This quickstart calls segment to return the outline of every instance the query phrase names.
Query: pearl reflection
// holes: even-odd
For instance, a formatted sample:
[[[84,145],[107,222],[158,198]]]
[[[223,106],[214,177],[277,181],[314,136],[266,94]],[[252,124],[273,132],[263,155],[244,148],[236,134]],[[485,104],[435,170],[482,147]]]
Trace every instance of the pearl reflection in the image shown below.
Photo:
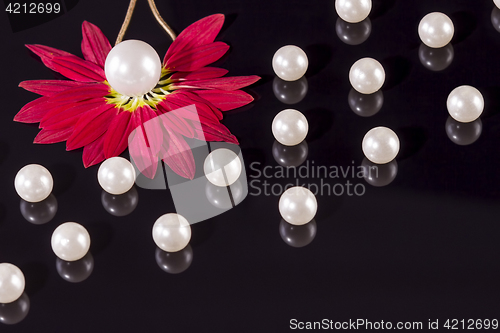
[[[396,178],[398,171],[398,165],[396,160],[392,160],[392,161],[386,164],[376,164],[370,161],[365,157],[363,160],[361,165],[363,169],[363,176],[366,182],[371,185],[377,187],[382,187],[388,185]]]
[[[173,274],[178,274],[183,272],[189,268],[192,262],[193,258],[193,252],[192,247],[188,244],[185,248],[177,252],[166,252],[157,247],[155,254],[155,258],[157,263],[161,269],[168,273]]]
[[[372,94],[363,94],[359,92],[352,88],[348,96],[348,102],[351,109],[354,113],[360,116],[365,117],[369,117],[374,115],[378,113],[383,106],[384,100],[383,92],[380,90]]]
[[[104,208],[109,214],[120,217],[128,215],[134,211],[138,204],[138,193],[135,186],[130,189],[130,190],[123,194],[119,195],[114,195],[107,192],[103,190],[101,196],[101,201]]]
[[[491,14],[491,21],[494,28],[499,32],[500,32],[500,10],[498,7],[494,6],[494,7]]]
[[[423,66],[432,71],[441,71],[447,68],[452,62],[454,58],[454,49],[451,43],[445,46],[440,48],[432,48],[422,43],[419,48],[419,59]]]
[[[16,324],[20,322],[25,319],[28,314],[30,307],[30,300],[26,293],[23,293],[18,299],[13,302],[9,303],[0,303],[0,320],[3,324],[12,325]]]
[[[371,33],[372,27],[371,20],[368,18],[360,22],[356,23],[350,23],[343,20],[339,17],[336,22],[336,33],[340,40],[349,45],[357,45],[361,44],[366,41],[369,37]]]
[[[480,136],[482,132],[482,123],[479,118],[472,122],[466,123],[462,123],[457,121],[450,116],[449,116],[446,122],[445,128],[448,136],[450,140],[454,143],[458,145],[469,145],[475,142]]]
[[[205,193],[208,200],[212,205],[220,209],[227,210],[232,208],[242,202],[244,198],[244,193],[243,186],[239,179],[237,181],[228,187],[223,187],[217,186],[207,181],[205,189]],[[227,191],[229,187],[230,191]]]
[[[302,225],[293,225],[289,223],[282,219],[279,226],[279,232],[284,242],[290,246],[298,248],[303,247],[311,243],[314,239],[316,235],[317,231],[317,225],[314,219],[306,224]]]
[[[275,97],[283,103],[290,105],[298,103],[303,100],[306,95],[308,91],[308,82],[305,76],[296,81],[285,81],[276,76],[273,82],[273,90]]]
[[[33,203],[21,199],[20,205],[20,209],[21,213],[25,219],[29,222],[34,224],[39,225],[47,223],[53,219],[57,212],[58,206],[56,197],[52,194],[47,198],[42,201]]]
[[[287,146],[283,145],[277,141],[275,141],[272,148],[272,152],[273,156],[277,163],[283,166],[288,167],[295,167],[299,166],[307,159],[308,155],[308,146],[305,140],[299,144],[295,146]]]
[[[56,264],[56,268],[60,276],[65,280],[69,282],[76,283],[82,282],[88,278],[91,274],[93,270],[94,266],[94,260],[92,255],[89,251],[83,258],[76,261],[65,261],[57,257]]]

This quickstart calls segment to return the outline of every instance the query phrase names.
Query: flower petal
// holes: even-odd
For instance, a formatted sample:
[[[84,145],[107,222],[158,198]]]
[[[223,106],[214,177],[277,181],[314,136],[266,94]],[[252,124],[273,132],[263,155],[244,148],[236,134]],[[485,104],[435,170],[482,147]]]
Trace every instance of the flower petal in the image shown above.
[[[212,67],[203,67],[193,72],[177,72],[173,74],[170,78],[170,80],[175,81],[198,80],[216,78],[221,77],[227,74],[228,70],[222,68]]]
[[[191,92],[187,91],[178,91],[171,94],[162,102],[167,103],[173,102],[174,109],[194,104],[196,105],[198,114],[200,115],[200,119],[203,119],[207,121],[211,120],[217,122],[223,118],[222,112],[209,101]]]
[[[235,136],[230,133],[229,129],[220,123],[215,124],[213,123],[206,123],[192,122],[195,130],[195,138],[206,141],[223,141],[236,144],[239,144]]]
[[[117,112],[113,104],[104,104],[92,110],[92,112],[80,118],[76,124],[73,131],[66,144],[67,150],[73,150],[87,145],[98,139],[101,135],[105,133],[108,128],[110,123]]]
[[[105,135],[103,135],[97,139],[84,147],[83,152],[82,158],[85,168],[87,168],[98,163],[102,162],[105,158],[103,150],[103,144]]]
[[[254,100],[252,96],[242,91],[238,90],[234,91],[214,90],[197,90],[193,92],[202,98],[207,100],[221,110],[226,111],[241,107],[250,103]]]
[[[172,84],[171,87],[174,89],[186,88],[205,89],[217,89],[229,91],[237,90],[244,87],[248,86],[254,83],[261,78],[257,76],[238,76],[236,77],[227,77],[211,79],[197,80],[190,80]]]
[[[147,143],[147,139],[145,133],[144,126],[141,125],[134,130],[128,138],[129,139],[128,143],[129,151],[131,157],[134,163],[138,169],[140,173],[149,178],[152,179],[155,177],[157,169],[158,163],[158,155],[153,154]]]
[[[153,156],[157,156],[160,151],[161,147],[163,143],[163,130],[161,124],[161,118],[158,117],[157,113],[150,108],[151,107],[146,106],[138,109],[134,112],[141,112],[141,122],[143,125],[146,135],[147,145],[151,148]]]
[[[117,156],[123,152],[126,148],[128,143],[128,137],[130,134],[139,124],[136,124],[134,116],[133,118],[133,113],[127,111],[123,111],[118,114],[113,120],[110,124],[108,129],[106,132],[103,147],[105,158]]]
[[[164,150],[162,152],[162,160],[176,173],[183,177],[193,180],[196,170],[193,154],[190,147],[181,135],[177,134],[171,130],[167,128],[166,130],[169,136],[168,143],[168,147],[164,146]]]
[[[214,14],[201,19],[195,22],[182,31],[169,48],[164,59],[164,65],[168,61],[171,56],[201,45],[212,43],[215,39],[223,25],[224,21],[224,14]]]
[[[178,114],[177,110],[172,112],[168,112],[160,116],[163,126],[170,129],[175,132],[189,138],[193,138],[195,132],[191,123],[183,118],[182,114],[176,115]]]
[[[194,71],[212,63],[221,58],[226,53],[230,46],[222,42],[215,42],[207,45],[203,45],[187,50],[187,51],[174,54],[166,63],[166,69],[173,71]]]
[[[40,57],[45,66],[52,70],[56,71],[53,65],[52,58],[59,56],[71,56],[71,53],[46,46],[37,44],[26,44],[25,46],[29,49],[34,53]]]
[[[88,84],[80,82],[67,80],[30,80],[28,81],[24,81],[19,84],[19,88],[20,87],[31,92],[50,97],[68,89],[82,86]]]
[[[95,25],[89,22],[84,21],[82,25],[82,33],[83,37],[81,47],[84,58],[103,68],[104,66],[107,55],[112,48],[108,40],[99,28]]]
[[[105,81],[105,77],[104,70],[95,64],[89,61],[84,60],[75,56],[63,56],[59,57],[53,57],[52,62],[53,66],[56,71],[70,79],[77,81],[86,82],[94,82],[96,81],[101,82]]]
[[[14,118],[14,121],[26,123],[36,123],[41,121],[41,120],[49,110],[48,106],[49,97],[41,97],[34,100],[24,105],[22,109],[18,112]]]
[[[78,121],[82,115],[99,107],[103,105],[103,102],[100,100],[89,100],[75,105],[71,103],[59,106],[52,109],[44,116],[40,122],[40,127],[46,129],[52,130],[65,128],[74,126]]]
[[[75,88],[67,89],[58,94],[51,97],[50,102],[54,104],[75,103],[91,99],[95,99],[100,98],[104,104],[105,102],[104,98],[109,92],[109,86],[99,83],[87,83]]]
[[[74,129],[70,127],[68,128],[54,130],[50,130],[42,129],[34,139],[34,143],[39,144],[50,144],[65,141],[70,137]]]

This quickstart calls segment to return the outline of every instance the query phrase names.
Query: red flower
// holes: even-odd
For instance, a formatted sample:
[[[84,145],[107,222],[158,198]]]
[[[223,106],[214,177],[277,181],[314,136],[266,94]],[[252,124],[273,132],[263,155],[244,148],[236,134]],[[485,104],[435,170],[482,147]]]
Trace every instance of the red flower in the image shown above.
[[[27,123],[39,123],[42,129],[33,142],[46,144],[66,141],[67,151],[83,147],[83,163],[86,168],[109,158],[119,155],[127,148],[129,134],[149,120],[174,110],[195,104],[200,121],[196,122],[188,113],[194,108],[186,108],[185,117],[179,117],[179,113],[172,113],[162,119],[163,132],[170,136],[165,140],[169,146],[161,147],[163,160],[177,173],[184,177],[192,179],[195,173],[194,158],[184,137],[202,139],[208,141],[223,141],[238,144],[237,140],[220,121],[223,116],[222,112],[243,106],[253,101],[252,97],[239,89],[252,84],[261,78],[257,76],[223,77],[228,71],[224,69],[206,66],[221,58],[229,48],[228,44],[214,40],[223,25],[225,15],[215,14],[204,18],[190,25],[175,40],[168,50],[163,61],[162,75],[156,87],[144,96],[133,98],[119,94],[107,83],[104,71],[106,57],[112,47],[99,28],[88,22],[82,24],[83,39],[81,47],[85,60],[64,51],[41,45],[25,45],[39,57],[47,67],[65,76],[71,80],[35,80],[21,82],[19,86],[43,96],[24,106],[15,117],[15,121]]]

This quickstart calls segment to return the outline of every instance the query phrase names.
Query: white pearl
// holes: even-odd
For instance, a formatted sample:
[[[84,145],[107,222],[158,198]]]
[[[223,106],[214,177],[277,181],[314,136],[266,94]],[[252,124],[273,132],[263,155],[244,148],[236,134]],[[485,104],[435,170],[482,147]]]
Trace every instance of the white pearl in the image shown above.
[[[460,122],[466,123],[474,121],[482,114],[484,107],[484,99],[481,93],[476,88],[466,85],[455,88],[449,95],[447,101],[447,108],[451,117]]]
[[[385,72],[383,66],[376,60],[372,58],[366,58],[360,59],[353,64],[350,70],[349,75],[349,79],[351,84],[355,90],[361,93],[366,94],[370,94],[374,93],[380,89],[384,83],[385,79]]]
[[[308,59],[306,53],[300,48],[296,46],[292,45],[288,45],[280,48],[274,55],[272,62],[273,69],[277,76],[286,81],[294,81],[299,79],[306,73],[308,66]]]
[[[107,80],[111,87],[121,94],[132,97],[141,96],[153,89],[160,80],[162,66],[160,58],[155,50],[148,44],[139,40],[126,40],[114,46],[107,56],[105,63],[105,75]]]
[[[231,185],[237,181],[241,174],[242,170],[242,164],[237,154],[230,150],[225,148],[220,148],[211,152],[206,158],[204,162],[204,173],[209,182],[217,186],[223,187]]]
[[[446,15],[442,13],[438,12],[430,13],[423,17],[419,24],[418,29],[418,33],[423,43],[428,46],[434,48],[438,48],[443,47],[449,43],[452,39],[454,34],[454,27],[453,23],[450,18]]]
[[[351,23],[355,23],[360,22],[367,18],[371,10],[372,6],[372,0],[335,0],[335,8],[339,16],[345,21]]]
[[[127,160],[121,157],[113,157],[104,161],[99,168],[98,173],[98,181],[101,187],[107,192],[114,195],[120,195],[130,190],[134,184],[136,175],[133,165]]]
[[[24,275],[20,269],[16,266],[12,264],[8,263],[0,263],[0,303],[9,303],[13,302],[19,298],[23,294],[25,287],[25,280]]]
[[[26,201],[31,202],[39,202],[45,199],[50,195],[53,188],[53,179],[49,171],[44,167],[37,164],[31,164],[25,166],[19,170],[15,178],[15,189],[19,196]]]
[[[61,259],[67,261],[75,261],[84,257],[87,253],[90,247],[90,236],[87,230],[80,224],[73,222],[67,222],[58,226],[53,232],[51,240],[51,245],[54,253]]]
[[[499,8],[500,8],[500,0],[493,0],[495,5]]]
[[[169,213],[158,218],[154,224],[152,232],[153,239],[157,246],[164,251],[171,252],[176,252],[181,250],[187,246],[191,237],[191,228],[189,222],[181,215],[173,213]]]
[[[309,189],[299,186],[288,188],[281,196],[279,202],[279,211],[284,220],[293,225],[302,225],[311,221],[316,214],[317,208],[317,200],[313,193]]]
[[[276,140],[280,143],[287,146],[294,146],[300,144],[306,137],[308,133],[308,122],[305,116],[299,111],[292,109],[287,109],[278,113],[273,120],[272,125],[272,132]]]
[[[376,164],[384,164],[393,160],[397,155],[399,151],[400,145],[399,139],[395,132],[386,127],[375,127],[366,133],[362,142],[362,149],[367,159]]]

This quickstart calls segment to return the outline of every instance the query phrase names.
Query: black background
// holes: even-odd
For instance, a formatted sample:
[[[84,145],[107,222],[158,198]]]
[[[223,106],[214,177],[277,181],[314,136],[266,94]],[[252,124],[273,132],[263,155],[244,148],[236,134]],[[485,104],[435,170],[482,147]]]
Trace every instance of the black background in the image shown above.
[[[286,106],[273,95],[271,57],[282,45],[293,44],[303,48],[309,56],[308,92],[304,100],[292,107],[304,112],[310,123],[308,160],[318,165],[356,166],[362,162],[361,139],[370,128],[383,125],[394,129],[401,139],[398,177],[387,187],[373,187],[360,180],[366,187],[365,196],[318,196],[317,237],[304,248],[291,248],[280,238],[278,196],[249,196],[242,204],[224,214],[192,226],[193,263],[185,272],[175,275],[164,272],[157,266],[151,228],[158,216],[175,210],[169,192],[138,189],[139,205],[131,215],[119,218],[108,214],[101,205],[101,189],[96,180],[97,166],[84,170],[80,151],[66,152],[64,144],[32,145],[38,126],[12,122],[15,113],[36,96],[17,87],[22,80],[55,78],[53,73],[42,65],[23,45],[37,43],[62,49],[81,56],[81,24],[85,19],[99,26],[113,44],[127,10],[127,3],[86,0],[58,19],[28,30],[12,33],[5,13],[2,19],[0,153],[0,262],[12,262],[24,271],[31,307],[27,318],[16,326],[1,325],[0,331],[41,332],[91,332],[130,331],[208,332],[287,331],[292,317],[302,321],[365,319],[376,321],[418,321],[458,319],[498,318],[500,313],[500,178],[499,174],[500,120],[498,104],[500,84],[500,33],[493,28],[490,17],[494,4],[489,0],[407,1],[373,0],[371,36],[360,46],[345,45],[335,34],[336,13],[333,0],[323,1],[262,0],[158,1],[157,6],[166,21],[178,32],[196,20],[214,13],[226,13],[226,23],[218,39],[231,44],[231,51],[221,66],[230,70],[229,75],[260,75],[263,79],[250,89],[257,97],[252,106],[226,116],[223,123],[239,138],[247,167],[253,160],[276,167],[272,152],[274,140],[270,128],[273,117]],[[65,221],[78,221],[90,231],[95,265],[92,275],[80,284],[65,282],[57,273],[49,238],[55,228]],[[41,163],[52,172],[59,209],[53,221],[43,225],[32,225],[22,217],[13,183],[16,172],[28,163]],[[455,145],[446,135],[446,98],[452,89],[467,83],[483,91],[487,105],[482,118],[483,129],[480,138],[470,146]],[[347,102],[349,68],[357,59],[368,56],[380,60],[387,72],[383,109],[373,117],[363,118],[351,111]],[[418,20],[431,11],[443,11],[455,21],[454,62],[443,72],[431,72],[419,62]],[[153,45],[162,58],[171,42],[154,19],[145,1],[140,0],[125,39],[141,39]]]

